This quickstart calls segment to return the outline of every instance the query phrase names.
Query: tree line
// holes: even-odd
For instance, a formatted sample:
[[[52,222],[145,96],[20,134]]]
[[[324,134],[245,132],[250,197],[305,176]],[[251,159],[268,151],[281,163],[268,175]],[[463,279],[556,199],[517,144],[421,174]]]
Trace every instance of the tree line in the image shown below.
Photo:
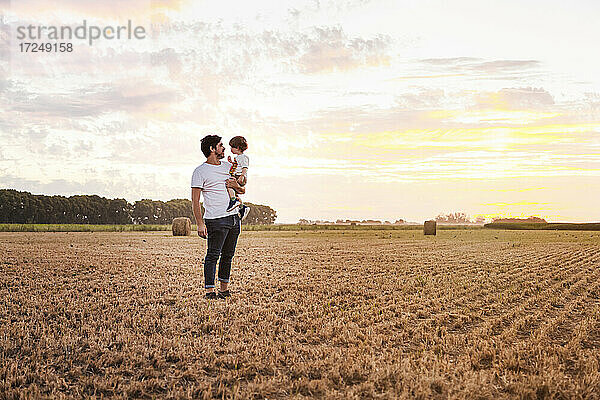
[[[12,189],[0,189],[0,223],[43,224],[170,224],[175,217],[188,217],[194,222],[191,199],[174,199],[167,202],[145,199],[130,203],[124,199],[110,199],[94,195],[77,195],[68,197],[56,195],[52,196],[37,195]],[[268,206],[244,203],[252,208],[243,224],[273,224],[276,218],[276,211]]]
[[[455,212],[449,214],[441,215],[443,214],[438,215],[435,219],[437,223],[444,224],[482,224],[485,222],[485,218],[481,216],[477,216],[473,221],[467,214],[463,212]]]

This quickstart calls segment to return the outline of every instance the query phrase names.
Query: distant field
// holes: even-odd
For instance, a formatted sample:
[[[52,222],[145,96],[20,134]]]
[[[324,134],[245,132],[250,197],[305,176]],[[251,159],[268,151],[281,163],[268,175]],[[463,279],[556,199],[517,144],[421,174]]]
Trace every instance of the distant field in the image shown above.
[[[103,225],[81,224],[0,224],[0,232],[115,232],[138,231],[164,231],[171,230],[171,225],[136,225],[132,224],[122,225]]]
[[[498,229],[521,230],[563,230],[586,231],[600,231],[600,223],[490,223],[484,225],[485,228]]]
[[[421,230],[335,230],[242,232],[234,260],[231,285],[232,299],[207,302],[203,296],[202,262],[207,242],[197,237],[172,237],[170,232],[0,233],[0,398],[232,398],[430,399],[567,398],[593,399],[600,391],[600,232],[506,231],[487,229],[440,230],[437,236],[424,236]]]
[[[116,232],[139,231],[171,231],[171,225],[99,225],[77,224],[0,224],[0,232]],[[423,225],[310,225],[288,224],[275,224],[271,225],[244,225],[243,230],[250,231],[333,231],[356,230],[423,230]],[[478,230],[483,228],[513,230],[549,230],[600,231],[600,223],[587,223],[583,224],[571,223],[549,223],[545,224],[535,223],[490,223],[483,226],[479,225],[453,225],[437,224],[437,230]],[[196,231],[196,226],[192,225],[192,231]]]
[[[0,224],[0,232],[116,232],[139,231],[171,231],[171,225],[99,225],[77,224]],[[353,226],[347,225],[309,225],[287,224],[275,224],[273,225],[244,225],[243,229],[249,231],[307,231],[330,230],[423,230],[422,225],[357,225]],[[471,225],[438,225],[438,230],[465,229],[481,229],[483,226]],[[192,231],[196,231],[196,226],[192,225]]]
[[[423,225],[350,225],[311,225],[285,224],[279,225],[275,224],[273,225],[253,225],[245,226],[244,229],[251,231],[332,231],[355,230],[423,230]],[[484,227],[480,225],[437,225],[438,230],[474,229],[481,229]]]

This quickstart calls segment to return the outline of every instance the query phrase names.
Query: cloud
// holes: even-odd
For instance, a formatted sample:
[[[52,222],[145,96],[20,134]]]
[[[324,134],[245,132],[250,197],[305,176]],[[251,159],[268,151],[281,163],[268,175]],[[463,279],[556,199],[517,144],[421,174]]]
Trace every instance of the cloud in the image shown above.
[[[442,89],[438,89],[420,88],[420,90],[410,93],[401,94],[396,96],[396,103],[401,107],[407,109],[419,110],[428,109],[440,109],[447,99],[446,92]]]
[[[348,36],[341,27],[315,27],[306,33],[294,32],[266,31],[255,33],[238,29],[233,31],[218,24],[200,22],[191,24],[179,23],[162,25],[159,34],[165,42],[178,41],[179,47],[175,53],[163,50],[155,56],[155,60],[170,59],[169,63],[177,63],[176,58],[184,57],[197,67],[228,76],[247,78],[261,67],[269,71],[277,70],[283,72],[298,72],[310,74],[354,69],[359,67],[385,64],[389,62],[392,40],[389,36],[379,35],[372,38],[352,37]]]
[[[538,67],[541,62],[534,60],[495,60],[497,61],[482,62],[464,66],[464,68],[472,71],[490,74],[506,72],[514,72]]]
[[[497,78],[523,77],[522,73],[533,73],[541,65],[540,61],[534,60],[497,60],[487,61],[481,58],[465,57],[457,57],[453,58],[431,58],[418,60],[419,64],[427,68],[432,68],[436,71],[441,71],[447,73],[457,73],[482,77]],[[521,75],[514,76],[518,73]]]
[[[10,24],[6,23],[6,19],[0,17],[0,60],[4,61],[8,59],[10,52]]]
[[[452,58],[436,58],[422,59],[418,61],[424,64],[440,66],[450,66],[459,65],[471,63],[479,62],[483,59],[478,58],[468,57],[456,57]]]
[[[352,69],[360,66],[379,65],[389,63],[390,56],[386,53],[391,41],[388,37],[380,36],[366,40],[362,38],[348,38],[341,28],[316,28],[316,37],[306,37],[301,45],[303,49],[297,61],[303,72],[312,73],[328,72]]]
[[[584,93],[584,99],[591,111],[598,113],[600,113],[600,93],[594,92]]]
[[[107,193],[108,184],[99,180],[88,180],[82,183],[60,179],[54,179],[48,182],[40,180],[29,179],[9,174],[0,176],[0,187],[26,191],[34,193],[40,193],[53,195],[56,194],[70,195],[75,194],[90,194]]]
[[[85,170],[83,174],[75,178],[36,177],[34,178],[15,175],[14,173],[0,174],[0,188],[8,188],[30,192],[36,194],[44,194],[53,195],[58,194],[67,196],[79,194],[95,194],[111,198],[125,198],[132,202],[144,198],[167,200],[174,198],[185,198],[189,196],[189,180],[192,170],[188,169],[175,171],[156,167],[151,170],[142,171],[138,170],[121,169],[96,167]]]
[[[183,70],[183,63],[181,55],[177,53],[176,49],[170,48],[164,48],[164,49],[151,53],[151,63],[155,66],[166,66],[168,70],[171,77],[176,79],[180,77],[180,75]]]
[[[134,83],[120,82],[110,85],[97,85],[64,93],[38,94],[25,89],[9,91],[6,95],[8,111],[29,115],[25,118],[78,118],[94,116],[113,111],[122,111],[130,113],[148,113],[161,111],[167,106],[177,101],[181,98],[175,89],[159,85],[151,81],[139,81]]]
[[[71,0],[61,0],[58,5],[54,2],[50,2],[42,0],[14,0],[11,2],[4,1],[10,4],[10,10],[22,17],[28,15],[35,17],[46,14],[50,15],[55,14],[57,7],[64,11],[63,14],[99,18],[121,18],[129,16],[131,19],[143,17],[144,18],[163,10],[179,10],[186,2],[186,0],[127,0],[119,1],[117,8],[114,2]]]
[[[547,91],[542,88],[505,88],[495,92],[486,92],[476,93],[474,109],[495,109],[526,110],[537,110],[550,109],[555,103],[553,96]]]

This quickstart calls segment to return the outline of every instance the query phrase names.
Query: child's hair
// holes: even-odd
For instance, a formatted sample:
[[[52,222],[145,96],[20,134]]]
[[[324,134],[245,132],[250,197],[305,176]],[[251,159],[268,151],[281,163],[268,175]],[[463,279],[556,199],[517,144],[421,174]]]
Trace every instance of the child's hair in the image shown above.
[[[229,145],[233,148],[237,148],[241,150],[242,152],[246,150],[248,148],[248,144],[246,139],[244,137],[240,136],[235,136],[229,141]]]

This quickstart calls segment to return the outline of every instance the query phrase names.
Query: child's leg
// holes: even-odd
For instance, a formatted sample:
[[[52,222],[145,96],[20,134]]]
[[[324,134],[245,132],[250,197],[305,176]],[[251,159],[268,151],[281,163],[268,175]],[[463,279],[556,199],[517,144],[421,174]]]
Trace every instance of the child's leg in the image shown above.
[[[235,199],[236,198],[236,194],[235,190],[231,188],[227,188],[228,193],[231,200]]]
[[[230,197],[230,200],[226,211],[228,212],[233,210],[234,208],[239,206],[241,203],[236,195],[235,191],[233,189],[229,188],[228,189],[228,193]]]
[[[240,177],[242,176],[240,175],[235,175],[235,178],[238,183],[241,186],[245,186],[245,182],[242,183]],[[240,204],[243,204],[243,202],[239,194],[236,193],[236,197],[239,202],[240,200]]]
[[[227,188],[230,199],[227,209],[227,213],[228,212],[239,206],[241,203],[238,196],[234,189],[230,188]]]

